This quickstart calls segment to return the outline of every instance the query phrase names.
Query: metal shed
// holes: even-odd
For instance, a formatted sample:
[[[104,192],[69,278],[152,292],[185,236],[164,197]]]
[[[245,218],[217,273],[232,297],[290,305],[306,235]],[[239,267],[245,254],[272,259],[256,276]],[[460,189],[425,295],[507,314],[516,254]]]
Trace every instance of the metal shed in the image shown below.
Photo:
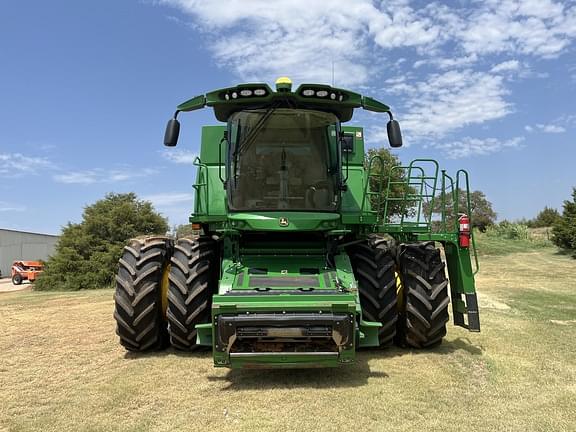
[[[13,260],[46,260],[53,252],[60,236],[19,231],[4,229],[0,229],[0,270],[3,277],[9,277],[11,267]]]

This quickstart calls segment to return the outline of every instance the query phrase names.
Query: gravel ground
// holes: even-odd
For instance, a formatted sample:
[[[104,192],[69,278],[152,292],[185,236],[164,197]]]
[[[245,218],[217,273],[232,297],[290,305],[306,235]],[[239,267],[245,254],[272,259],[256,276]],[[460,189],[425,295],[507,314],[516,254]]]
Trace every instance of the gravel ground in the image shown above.
[[[31,285],[30,283],[25,281],[20,285],[14,285],[11,280],[11,278],[5,277],[4,277],[0,279],[0,293],[3,292],[9,292],[25,290],[31,290]]]

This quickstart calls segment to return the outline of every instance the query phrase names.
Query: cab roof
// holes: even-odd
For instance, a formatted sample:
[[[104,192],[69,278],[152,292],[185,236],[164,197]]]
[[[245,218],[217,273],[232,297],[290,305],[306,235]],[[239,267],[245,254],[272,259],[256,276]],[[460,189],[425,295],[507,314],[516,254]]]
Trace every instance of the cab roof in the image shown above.
[[[334,113],[342,123],[348,121],[352,118],[354,109],[361,108],[375,112],[390,112],[390,107],[372,98],[344,89],[321,84],[301,84],[295,91],[291,91],[291,82],[285,82],[274,91],[266,83],[248,83],[212,91],[204,95],[199,95],[177,106],[177,111],[192,111],[208,106],[213,108],[216,118],[220,121],[226,122],[234,112],[250,109],[265,109],[269,107],[303,109],[310,109]]]

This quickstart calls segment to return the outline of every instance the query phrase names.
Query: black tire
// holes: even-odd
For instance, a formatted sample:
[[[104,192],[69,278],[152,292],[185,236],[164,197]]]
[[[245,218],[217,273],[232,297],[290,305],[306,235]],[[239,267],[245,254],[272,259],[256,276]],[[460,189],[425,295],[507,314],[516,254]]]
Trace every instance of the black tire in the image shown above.
[[[172,345],[177,349],[185,351],[196,351],[202,347],[196,344],[197,331],[194,326],[203,323],[209,323],[211,319],[211,310],[212,296],[215,292],[217,286],[218,268],[216,243],[212,238],[205,236],[178,239],[174,247],[174,253],[171,259],[171,268],[169,277],[168,306],[167,314],[168,322],[168,328]]]
[[[400,260],[400,268],[403,290],[405,310],[399,323],[398,331],[399,335],[398,342],[402,345],[417,348],[429,348],[439,345],[446,334],[446,324],[449,320],[448,307],[450,299],[448,293],[448,281],[444,270],[445,266],[441,259],[440,250],[435,247],[434,242],[417,243],[401,245]]]
[[[132,239],[124,249],[119,262],[119,269],[116,277],[115,304],[114,317],[117,323],[117,333],[120,338],[120,342],[127,350],[136,352],[158,350],[166,347],[168,342],[167,331],[167,326],[162,305],[162,277],[168,265],[172,247],[172,240],[165,237],[155,236],[141,239]]]
[[[15,274],[12,278],[12,283],[15,285],[20,285],[22,283],[23,279],[23,277],[19,274]]]
[[[396,333],[396,323],[398,318],[396,281],[395,276],[395,262],[387,241],[379,237],[375,236],[370,238],[364,243],[360,243],[349,250],[349,254],[353,268],[354,274],[358,282],[361,306],[364,319],[374,322],[379,322],[383,325],[379,329],[379,337],[380,347],[385,347],[391,345]]]

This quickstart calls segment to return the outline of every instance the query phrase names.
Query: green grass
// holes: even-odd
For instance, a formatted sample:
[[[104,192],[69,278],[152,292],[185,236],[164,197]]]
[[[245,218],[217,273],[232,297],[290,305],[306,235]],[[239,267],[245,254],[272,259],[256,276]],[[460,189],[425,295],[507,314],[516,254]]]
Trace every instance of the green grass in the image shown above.
[[[513,253],[518,253],[530,251],[537,251],[543,249],[556,250],[555,246],[548,239],[534,233],[530,232],[527,239],[508,239],[489,235],[477,231],[474,233],[477,249],[479,255],[505,255]]]
[[[472,333],[450,326],[444,345],[430,351],[394,350],[360,352],[356,365],[331,370],[237,370],[213,369],[210,354],[188,355],[171,350],[145,355],[128,354],[120,347],[114,334],[112,290],[66,293],[21,292],[0,294],[0,431],[265,431],[462,431],[575,431],[576,425],[576,285],[574,259],[557,254],[550,247],[505,255],[483,256],[477,282],[479,292],[482,333]]]

